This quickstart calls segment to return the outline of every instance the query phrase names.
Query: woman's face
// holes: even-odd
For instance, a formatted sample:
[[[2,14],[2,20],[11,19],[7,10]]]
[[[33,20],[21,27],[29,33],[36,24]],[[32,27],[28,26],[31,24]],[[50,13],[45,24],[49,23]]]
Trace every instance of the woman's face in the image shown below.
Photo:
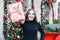
[[[29,12],[28,19],[29,21],[33,21],[34,19],[34,11],[32,10],[30,11]]]

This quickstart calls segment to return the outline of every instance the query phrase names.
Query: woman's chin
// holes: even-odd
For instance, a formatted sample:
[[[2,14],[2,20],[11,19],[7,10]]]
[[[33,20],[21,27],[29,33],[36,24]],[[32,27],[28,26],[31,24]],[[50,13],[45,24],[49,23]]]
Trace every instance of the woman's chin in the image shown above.
[[[29,21],[33,21],[33,19],[29,19]]]

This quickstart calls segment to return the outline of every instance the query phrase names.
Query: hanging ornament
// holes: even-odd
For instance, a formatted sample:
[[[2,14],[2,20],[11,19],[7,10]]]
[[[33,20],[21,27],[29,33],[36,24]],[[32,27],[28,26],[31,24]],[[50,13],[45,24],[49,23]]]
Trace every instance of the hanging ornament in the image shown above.
[[[17,36],[18,39],[20,39],[20,36]]]
[[[23,0],[14,0],[14,2],[21,2],[23,6],[24,3]]]
[[[34,0],[32,0],[32,9],[34,9]]]
[[[13,37],[13,40],[17,40],[17,36],[15,34]]]
[[[56,31],[58,32],[59,28],[60,27],[56,27]]]
[[[9,33],[7,36],[10,37]]]
[[[6,15],[4,16],[2,17],[6,19],[9,17]]]
[[[3,0],[6,2],[8,2],[8,0]]]
[[[20,28],[19,30],[21,30]]]
[[[14,2],[22,2],[22,0],[14,0]]]
[[[21,0],[20,0],[16,0],[14,1],[21,2]]]
[[[52,0],[48,0],[48,3],[52,2],[50,1]]]

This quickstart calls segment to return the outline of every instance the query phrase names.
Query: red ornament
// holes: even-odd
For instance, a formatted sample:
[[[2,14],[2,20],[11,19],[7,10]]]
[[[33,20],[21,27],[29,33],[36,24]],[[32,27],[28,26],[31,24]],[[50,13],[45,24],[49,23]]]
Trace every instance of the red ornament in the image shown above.
[[[7,2],[9,1],[7,0],[3,0]]]
[[[15,34],[13,37],[13,40],[17,40],[17,36]]]
[[[20,39],[20,36],[17,36],[18,39]]]
[[[59,29],[59,27],[56,27],[56,31],[60,30]]]
[[[5,16],[2,17],[6,19],[9,17],[5,15]]]
[[[48,0],[48,3],[52,2],[50,1],[52,0]]]
[[[21,0],[20,0],[16,0],[14,1],[21,2]]]

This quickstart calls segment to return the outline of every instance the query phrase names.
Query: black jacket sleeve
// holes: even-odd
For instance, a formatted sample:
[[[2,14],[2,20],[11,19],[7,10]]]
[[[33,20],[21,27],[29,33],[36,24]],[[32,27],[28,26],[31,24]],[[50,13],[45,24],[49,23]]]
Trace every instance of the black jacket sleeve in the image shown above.
[[[40,40],[44,40],[44,32],[41,25],[38,23],[38,29],[41,34],[41,36]]]

